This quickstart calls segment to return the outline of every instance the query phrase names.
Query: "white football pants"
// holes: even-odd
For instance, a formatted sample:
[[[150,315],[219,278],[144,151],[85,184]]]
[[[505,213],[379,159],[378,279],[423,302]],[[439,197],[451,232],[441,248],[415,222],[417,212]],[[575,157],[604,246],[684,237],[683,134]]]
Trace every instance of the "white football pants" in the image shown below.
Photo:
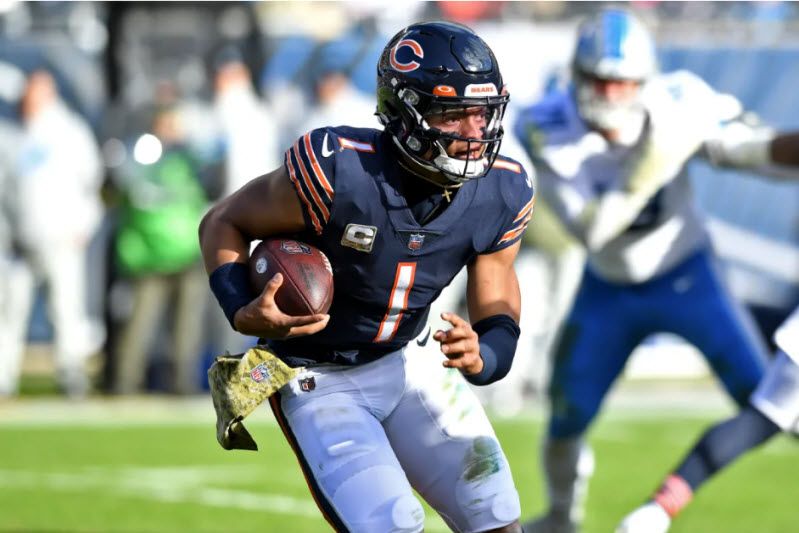
[[[454,531],[467,532],[485,531],[510,524],[520,517],[520,505],[507,460],[482,407],[460,373],[443,367],[437,342],[429,341],[424,349],[413,340],[407,347],[366,365],[351,367],[324,365],[307,369],[270,399],[273,410],[297,456],[315,499],[326,519],[338,531],[386,533],[423,531],[424,510],[412,491],[412,487],[436,510]]]

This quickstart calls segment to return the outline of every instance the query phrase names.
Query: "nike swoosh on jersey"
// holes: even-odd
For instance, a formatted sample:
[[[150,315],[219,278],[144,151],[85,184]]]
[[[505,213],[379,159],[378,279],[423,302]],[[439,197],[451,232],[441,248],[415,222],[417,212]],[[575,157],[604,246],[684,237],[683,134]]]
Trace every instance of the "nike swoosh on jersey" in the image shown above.
[[[425,346],[429,338],[431,331],[431,329],[428,325],[427,330],[425,336],[421,339],[417,338],[416,342],[418,346]]]
[[[324,157],[328,157],[333,154],[333,152],[329,147],[329,140],[328,133],[325,133],[323,140],[322,147],[321,155]]]

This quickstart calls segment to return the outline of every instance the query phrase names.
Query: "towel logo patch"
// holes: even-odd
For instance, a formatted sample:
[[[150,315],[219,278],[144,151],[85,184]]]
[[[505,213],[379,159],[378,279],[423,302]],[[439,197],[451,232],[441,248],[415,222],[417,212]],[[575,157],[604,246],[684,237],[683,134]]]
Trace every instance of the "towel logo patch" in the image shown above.
[[[271,374],[270,370],[265,363],[260,363],[250,371],[250,376],[253,381],[260,383],[270,378]]]

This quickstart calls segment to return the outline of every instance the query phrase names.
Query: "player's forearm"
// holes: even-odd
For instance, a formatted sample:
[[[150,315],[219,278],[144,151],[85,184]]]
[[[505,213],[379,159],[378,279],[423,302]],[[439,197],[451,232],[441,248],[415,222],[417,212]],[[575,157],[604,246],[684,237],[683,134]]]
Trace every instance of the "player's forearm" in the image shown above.
[[[727,143],[724,151],[719,152],[718,147],[709,147],[708,151],[711,161],[722,166],[751,169],[763,177],[780,180],[794,181],[799,180],[799,132],[775,135],[770,133],[743,141],[736,144]]]
[[[474,323],[493,315],[501,314],[508,315],[518,322],[521,314],[521,298],[518,280],[514,266],[514,261],[520,247],[520,241],[508,247],[495,253],[478,256],[474,263],[468,266],[467,299],[467,306],[469,314],[469,320]]]
[[[235,319],[236,313],[251,301],[252,297],[248,276],[249,270],[246,264],[249,248],[249,241],[224,215],[225,201],[215,206],[208,212],[200,223],[199,232],[200,245],[206,270],[209,276],[210,287],[232,328],[236,331]]]
[[[799,132],[792,132],[778,135],[771,141],[769,154],[772,161],[775,164],[794,167],[799,167]]]
[[[753,169],[759,174],[770,178],[794,180],[799,179],[799,132],[776,133],[769,128],[761,127],[755,128],[739,123],[728,126],[720,137],[707,142],[705,146],[705,153],[714,164],[730,167]]]
[[[199,240],[206,271],[209,275],[222,265],[233,262],[246,263],[249,251],[249,241],[238,228],[225,217],[224,210],[221,206],[215,206],[205,216],[201,222],[199,229]]]

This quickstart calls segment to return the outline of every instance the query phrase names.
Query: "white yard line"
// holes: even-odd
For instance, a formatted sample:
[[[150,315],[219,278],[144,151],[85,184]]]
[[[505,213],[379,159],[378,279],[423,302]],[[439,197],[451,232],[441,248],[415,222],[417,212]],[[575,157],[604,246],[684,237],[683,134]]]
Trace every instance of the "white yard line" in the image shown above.
[[[28,398],[0,401],[0,426],[22,426],[79,427],[155,425],[209,425],[213,427],[215,423],[215,415],[210,396],[199,396],[187,398],[179,398],[164,396],[131,396],[122,398],[108,397],[93,397],[85,400],[71,401],[56,397],[43,399]],[[264,405],[250,415],[249,420],[253,422],[276,425],[274,418],[268,406]]]
[[[215,425],[215,416],[210,396],[206,394],[190,397],[147,395],[120,397],[97,396],[81,401],[69,401],[59,397],[0,400],[0,427],[13,426],[86,427],[154,425]],[[732,404],[719,387],[710,381],[660,382],[656,380],[633,382],[622,380],[608,396],[602,415],[611,420],[628,420],[653,419],[659,416],[672,416],[684,418],[716,418],[732,411]],[[542,422],[547,414],[544,402],[536,402],[518,416],[505,419],[497,417],[497,421],[528,423]],[[275,425],[275,420],[268,406],[263,405],[247,418],[252,423]]]
[[[310,498],[300,498],[279,494],[206,486],[212,482],[227,479],[251,480],[258,477],[251,469],[214,466],[198,467],[176,467],[148,468],[126,467],[115,468],[97,467],[85,467],[79,472],[44,472],[10,469],[0,470],[0,489],[31,489],[70,492],[82,492],[99,489],[126,497],[132,497],[165,503],[189,503],[221,508],[235,508],[251,511],[315,518],[320,516],[320,512]],[[427,516],[425,531],[444,532],[449,531],[438,516]]]

